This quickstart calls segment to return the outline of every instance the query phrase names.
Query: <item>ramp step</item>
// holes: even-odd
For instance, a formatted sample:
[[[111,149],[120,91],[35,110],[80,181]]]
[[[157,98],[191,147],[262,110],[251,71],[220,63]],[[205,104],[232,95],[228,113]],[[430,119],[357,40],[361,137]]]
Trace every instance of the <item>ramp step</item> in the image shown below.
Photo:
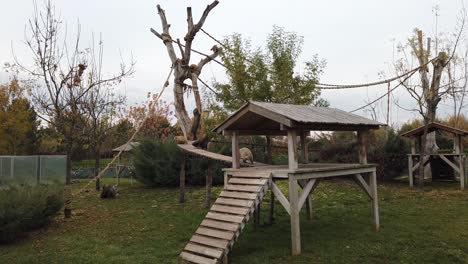
[[[185,251],[189,251],[195,253],[199,255],[203,255],[205,256],[214,258],[219,259],[223,256],[223,251],[218,249],[204,246],[192,243],[189,242],[184,249]]]
[[[204,219],[201,224],[201,226],[209,227],[217,229],[230,231],[235,232],[240,228],[239,224],[229,223],[218,221],[213,220],[209,219]]]
[[[192,263],[201,264],[216,264],[217,262],[217,260],[213,258],[208,258],[200,256],[186,252],[182,252],[180,256],[182,259],[188,261]]]
[[[256,193],[260,191],[262,188],[262,186],[257,186],[241,185],[237,185],[229,184],[225,186],[225,190],[236,191],[240,191]]]
[[[242,216],[237,216],[226,214],[218,213],[208,212],[206,216],[206,218],[222,221],[234,223],[243,223],[244,219],[244,217]]]
[[[254,185],[263,185],[267,183],[268,179],[260,179],[242,178],[232,178],[230,179],[229,179],[228,183],[233,184],[237,184]]]
[[[241,199],[254,200],[257,198],[257,194],[255,193],[240,192],[230,191],[222,191],[219,196],[222,197],[234,198]]]
[[[235,234],[233,232],[227,231],[222,231],[214,229],[202,227],[199,227],[195,233],[209,237],[220,238],[220,239],[231,240],[233,239]]]
[[[229,172],[228,170],[227,174],[236,177],[255,178],[269,178],[271,174],[270,172],[258,171],[253,170],[251,171],[243,171]]]
[[[212,238],[207,237],[195,234],[191,239],[190,242],[192,242],[203,245],[208,246],[214,247],[223,250],[227,250],[227,249],[229,245],[229,241],[220,239]]]
[[[250,200],[233,199],[229,198],[218,198],[215,202],[215,204],[219,204],[236,206],[241,207],[252,207],[254,203],[254,201]]]
[[[232,214],[239,215],[247,215],[250,210],[249,208],[241,207],[226,206],[222,205],[214,204],[211,208],[210,210],[213,211],[219,212]]]

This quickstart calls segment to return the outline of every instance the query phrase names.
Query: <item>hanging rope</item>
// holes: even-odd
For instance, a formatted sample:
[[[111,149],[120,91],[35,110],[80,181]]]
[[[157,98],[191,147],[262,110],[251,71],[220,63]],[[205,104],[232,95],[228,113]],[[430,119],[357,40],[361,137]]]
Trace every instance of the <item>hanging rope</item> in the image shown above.
[[[86,185],[81,188],[74,194],[71,196],[76,196],[80,194],[94,182],[98,179],[100,179],[109,169],[111,165],[115,163],[117,159],[122,155],[123,149],[121,149],[113,158],[101,172],[87,183]],[[128,140],[125,144],[127,145],[131,143],[139,132],[150,115],[148,111],[138,126],[133,134]],[[162,95],[165,90],[165,88],[169,86],[169,80],[175,66],[175,65],[176,64],[172,65],[169,73],[163,85],[163,87],[155,100],[158,101],[161,97]]]

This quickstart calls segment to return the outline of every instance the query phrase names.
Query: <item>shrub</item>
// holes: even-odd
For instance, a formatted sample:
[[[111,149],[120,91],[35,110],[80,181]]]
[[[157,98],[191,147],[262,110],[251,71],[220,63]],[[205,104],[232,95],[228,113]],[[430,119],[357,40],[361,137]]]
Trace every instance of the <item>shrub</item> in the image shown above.
[[[176,143],[173,138],[169,138],[163,141],[157,140],[143,140],[139,146],[133,150],[133,163],[135,170],[135,176],[137,180],[150,187],[154,187],[158,186],[163,187],[170,187],[177,186],[179,182],[178,178],[181,165],[181,153]]]
[[[57,186],[40,185],[38,186],[9,186],[0,190],[0,243],[10,242],[16,239],[26,231],[29,231],[45,225],[50,221],[51,217],[55,215],[63,206],[63,189]]]

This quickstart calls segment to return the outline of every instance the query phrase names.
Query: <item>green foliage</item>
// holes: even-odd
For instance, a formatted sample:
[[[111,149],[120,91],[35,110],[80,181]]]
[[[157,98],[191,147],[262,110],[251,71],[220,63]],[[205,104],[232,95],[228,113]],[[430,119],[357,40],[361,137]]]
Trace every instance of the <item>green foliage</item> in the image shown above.
[[[13,241],[18,238],[22,233],[42,226],[48,223],[51,218],[63,207],[63,195],[62,188],[55,186],[40,185],[35,187],[27,186],[10,186],[0,190],[0,243]]]
[[[226,47],[222,56],[223,63],[227,66],[226,72],[230,81],[226,83],[216,83],[215,88],[218,92],[216,98],[222,102],[226,108],[231,111],[237,109],[249,100],[280,103],[328,105],[323,99],[319,99],[320,91],[315,85],[326,63],[315,55],[311,60],[306,62],[301,73],[295,73],[298,58],[301,53],[303,44],[303,38],[293,32],[288,32],[283,28],[275,26],[268,38],[266,48],[252,49],[248,40],[243,39],[240,34],[235,34],[225,39],[224,43]]]
[[[178,177],[181,165],[181,158],[182,158],[180,150],[173,138],[169,138],[163,141],[157,139],[153,140],[143,140],[139,146],[133,150],[133,163],[135,170],[135,177],[141,182],[147,186],[151,187],[162,186],[177,186],[178,182],[179,182]]]

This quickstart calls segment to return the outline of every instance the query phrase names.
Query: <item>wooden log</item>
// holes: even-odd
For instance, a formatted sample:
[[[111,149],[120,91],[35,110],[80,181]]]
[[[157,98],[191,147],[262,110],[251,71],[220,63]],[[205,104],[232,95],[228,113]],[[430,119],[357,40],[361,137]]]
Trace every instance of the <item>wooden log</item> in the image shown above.
[[[290,216],[291,231],[292,255],[295,256],[301,254],[301,246],[300,227],[300,223],[298,201],[298,185],[297,180],[292,177],[289,177],[289,194]]]
[[[182,161],[179,178],[180,178],[179,191],[179,201],[180,203],[184,203],[185,201],[185,182],[186,174],[185,170],[186,164],[186,157],[183,153],[182,157]]]

